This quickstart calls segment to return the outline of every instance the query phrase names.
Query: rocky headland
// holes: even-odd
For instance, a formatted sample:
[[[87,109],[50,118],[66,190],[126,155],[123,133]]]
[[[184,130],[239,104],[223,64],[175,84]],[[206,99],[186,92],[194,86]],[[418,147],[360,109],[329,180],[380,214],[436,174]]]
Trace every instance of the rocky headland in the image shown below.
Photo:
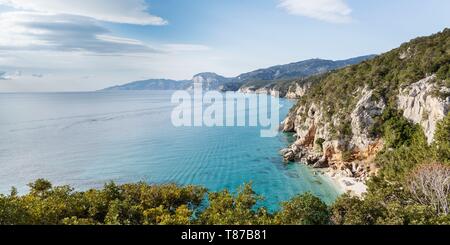
[[[418,131],[423,131],[424,143],[430,145],[434,144],[435,133],[440,122],[449,115],[450,98],[449,69],[448,56],[450,52],[449,40],[450,30],[446,29],[442,32],[429,37],[414,39],[393,50],[367,61],[321,75],[298,81],[290,86],[284,97],[299,100],[282,123],[281,131],[294,133],[295,143],[279,152],[286,163],[296,162],[310,166],[333,178],[343,189],[357,195],[365,193],[365,181],[379,173],[381,166],[377,157],[384,152],[392,152],[400,147],[398,140],[409,137],[407,127],[401,126],[408,124],[418,127]]]
[[[366,87],[357,89],[353,95],[357,102],[351,109],[350,113],[343,119],[334,114],[327,120],[327,111],[320,102],[306,105],[298,105],[292,109],[288,116],[282,123],[282,132],[294,132],[295,142],[287,148],[280,151],[285,162],[296,162],[308,165],[316,169],[322,169],[324,173],[334,179],[344,191],[350,191],[356,195],[362,195],[366,190],[364,183],[370,177],[377,174],[378,168],[375,158],[384,147],[384,140],[380,136],[372,135],[370,129],[376,124],[376,118],[382,115],[387,106],[383,99],[375,99],[374,91]],[[449,111],[450,97],[441,98],[432,91],[437,91],[449,94],[450,88],[443,86],[437,86],[435,75],[431,75],[417,82],[398,90],[397,95],[397,103],[398,109],[403,111],[403,116],[413,122],[421,125],[430,145],[433,141],[433,138],[437,123],[445,117]],[[310,85],[293,85],[287,98],[301,98],[307,94]],[[349,120],[349,136],[336,138],[336,128],[344,120]]]

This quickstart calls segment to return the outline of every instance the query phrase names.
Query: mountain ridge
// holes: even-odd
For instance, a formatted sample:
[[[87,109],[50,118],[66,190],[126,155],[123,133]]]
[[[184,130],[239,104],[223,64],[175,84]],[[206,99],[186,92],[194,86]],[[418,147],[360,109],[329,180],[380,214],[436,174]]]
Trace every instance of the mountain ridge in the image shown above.
[[[366,55],[343,60],[331,60],[315,58],[287,64],[268,67],[241,74],[235,77],[225,77],[213,72],[204,72],[194,75],[191,80],[152,79],[136,81],[103,89],[100,91],[115,91],[138,90],[180,90],[193,89],[193,82],[205,82],[203,88],[206,90],[233,91],[237,91],[249,83],[259,83],[262,88],[271,83],[275,83],[279,80],[295,80],[341,68],[350,65],[374,58],[377,55]]]

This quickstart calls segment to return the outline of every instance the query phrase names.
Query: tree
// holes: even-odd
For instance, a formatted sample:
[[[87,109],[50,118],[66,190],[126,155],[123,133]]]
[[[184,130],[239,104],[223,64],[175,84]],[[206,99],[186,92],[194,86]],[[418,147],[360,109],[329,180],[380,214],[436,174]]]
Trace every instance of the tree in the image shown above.
[[[414,199],[421,204],[433,207],[438,215],[448,215],[450,211],[449,209],[450,191],[450,166],[436,163],[437,164],[429,164],[420,166],[410,175],[407,186]]]
[[[329,224],[329,220],[330,216],[327,205],[321,200],[310,193],[306,193],[296,197],[289,201],[282,204],[282,209],[276,214],[275,219],[275,223],[279,224],[292,225],[324,225]]]
[[[239,188],[238,192],[234,195],[227,190],[220,192],[210,192],[208,195],[208,207],[201,213],[199,221],[200,224],[216,225],[244,225],[267,224],[269,219],[267,212],[264,208],[258,210],[254,207],[262,198],[253,191],[251,184],[247,184]]]
[[[450,163],[450,111],[445,118],[437,124],[436,133],[435,131],[433,147],[435,149],[435,153],[438,160],[443,161],[447,163]]]
[[[171,212],[163,206],[158,207],[149,209],[144,211],[144,224],[147,225],[190,225],[193,218],[193,212],[186,205],[182,205],[176,209],[175,212]]]
[[[331,207],[330,209],[331,213],[331,222],[336,225],[367,225],[371,223],[368,221],[362,209],[364,203],[360,198],[352,196],[348,194],[345,194],[337,199]]]
[[[32,193],[40,195],[44,194],[45,192],[50,190],[52,187],[52,185],[50,181],[43,179],[39,179],[32,183],[28,184],[31,190],[31,194]]]

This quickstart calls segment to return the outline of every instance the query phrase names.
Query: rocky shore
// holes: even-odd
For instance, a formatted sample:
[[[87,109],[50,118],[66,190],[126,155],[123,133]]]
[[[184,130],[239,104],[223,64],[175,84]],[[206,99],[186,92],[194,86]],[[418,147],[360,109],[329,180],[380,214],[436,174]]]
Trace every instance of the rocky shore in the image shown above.
[[[319,172],[333,181],[338,189],[345,193],[349,192],[353,195],[360,196],[367,191],[367,187],[364,182],[376,171],[376,167],[368,165],[362,162],[355,161],[350,163],[331,161],[326,156],[321,153],[294,143],[294,144],[287,148],[280,151],[280,153],[286,163],[298,163],[305,164],[314,169],[320,170]]]
[[[320,169],[326,175],[332,178],[340,188],[359,196],[366,191],[365,181],[376,174],[379,168],[375,160],[376,156],[384,147],[384,142],[382,138],[372,135],[368,130],[376,123],[375,118],[381,115],[387,106],[384,101],[374,96],[374,91],[367,88],[359,88],[353,96],[357,99],[355,104],[351,107],[345,120],[351,121],[348,125],[348,135],[336,137],[335,130],[341,123],[342,118],[333,115],[330,119],[319,100],[310,104],[296,105],[281,125],[281,131],[295,133],[296,141],[287,148],[279,151],[286,163],[291,163],[295,162],[308,165],[315,169]],[[448,112],[450,103],[449,98],[438,98],[433,91],[449,92],[447,87],[436,87],[434,82],[435,74],[421,80],[403,88],[398,91],[397,102],[398,108],[404,111],[404,117],[422,126],[430,144],[432,143],[437,122],[443,119]],[[290,89],[289,97],[301,97],[308,93],[308,84],[303,87],[297,86]]]

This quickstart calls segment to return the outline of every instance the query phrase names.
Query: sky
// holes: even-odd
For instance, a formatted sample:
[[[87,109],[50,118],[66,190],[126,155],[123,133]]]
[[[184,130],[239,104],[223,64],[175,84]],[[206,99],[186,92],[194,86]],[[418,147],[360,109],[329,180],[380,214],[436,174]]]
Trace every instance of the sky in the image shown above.
[[[231,77],[256,69],[314,58],[339,60],[369,54],[378,54],[386,52],[415,37],[430,35],[450,26],[450,1],[446,0],[230,0],[6,0],[0,0],[0,92],[90,91],[138,80],[154,78],[187,79],[200,72],[212,72]]]

